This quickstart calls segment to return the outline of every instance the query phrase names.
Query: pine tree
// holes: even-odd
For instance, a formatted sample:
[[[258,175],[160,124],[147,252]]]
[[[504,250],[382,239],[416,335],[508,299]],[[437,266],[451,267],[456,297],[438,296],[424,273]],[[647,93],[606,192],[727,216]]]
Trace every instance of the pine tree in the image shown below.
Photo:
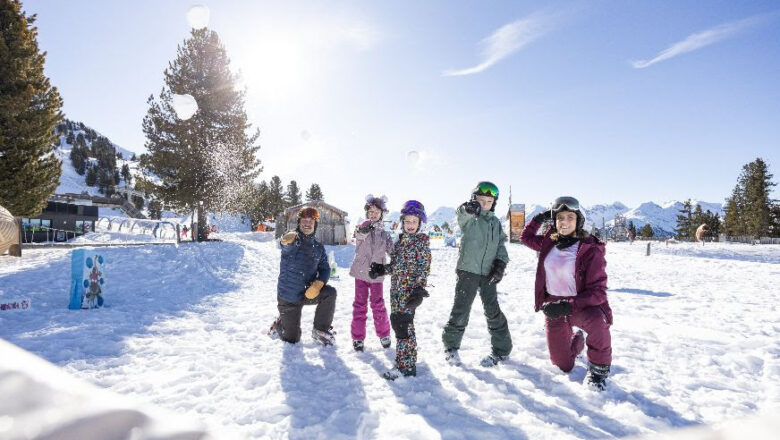
[[[161,217],[163,207],[161,201],[154,199],[149,202],[148,207],[149,217],[152,219],[159,220]]]
[[[243,193],[251,188],[251,183],[261,170],[260,161],[255,157],[260,145],[255,145],[260,130],[247,134],[251,129],[244,107],[244,92],[235,89],[235,76],[230,72],[227,54],[216,32],[205,28],[192,31],[190,36],[178,47],[177,56],[164,72],[165,84],[158,98],[150,96],[148,100],[149,108],[143,122],[143,130],[147,139],[145,146],[149,152],[148,160],[142,160],[145,172],[156,175],[160,183],[149,182],[154,194],[170,209],[182,212],[191,212],[197,209],[201,219],[204,211],[224,211],[236,213],[246,210],[239,204],[248,199]],[[173,105],[173,94],[191,95],[198,104],[198,111],[190,118],[184,121],[176,115]]]
[[[770,209],[770,218],[769,237],[780,237],[780,204],[775,200]]]
[[[681,213],[677,215],[677,224],[675,232],[676,232],[678,238],[684,240],[690,240],[693,236],[691,232],[692,220],[692,205],[689,199],[683,202],[683,207],[677,212]]]
[[[70,159],[73,166],[76,171],[79,175],[84,175],[86,170],[87,161],[86,150],[77,144],[72,147],[70,155]]]
[[[726,199],[725,215],[724,220],[724,230],[727,236],[742,236],[748,234],[743,219],[744,196],[740,184],[738,183],[733,190],[731,197]]]
[[[628,226],[627,228],[631,236],[635,237],[637,234],[636,228],[632,220],[629,220]]]
[[[286,201],[287,207],[295,206],[302,203],[302,198],[300,190],[295,180],[291,180],[287,186],[286,197]]]
[[[307,190],[306,195],[306,201],[320,201],[324,200],[324,196],[319,185],[315,183],[310,186],[309,190]]]
[[[776,184],[772,180],[773,175],[769,172],[767,164],[760,157],[755,160],[744,167],[746,173],[745,184],[745,202],[744,219],[748,234],[756,238],[768,235],[770,222],[770,212],[772,201],[770,197],[771,191]]]
[[[62,102],[58,91],[44,74],[45,53],[40,53],[37,42],[37,28],[33,26],[36,15],[27,16],[18,0],[2,0],[0,4],[0,204],[16,216],[36,216],[41,212],[58,185],[61,172],[61,162],[53,152],[58,139],[55,128],[62,120],[61,108]]]
[[[126,162],[122,165],[121,172],[121,176],[128,186],[131,184],[131,180],[132,178],[129,166]]]
[[[286,207],[285,197],[283,187],[281,180],[278,176],[273,176],[268,186],[266,205],[271,215],[275,218],[281,213],[283,212]]]
[[[94,186],[97,182],[97,172],[95,167],[93,166],[88,166],[87,169],[86,173],[85,182],[87,186]]]
[[[773,175],[769,172],[767,164],[760,157],[744,166],[733,191],[731,197],[726,199],[726,213],[724,224],[725,233],[730,236],[749,235],[756,238],[770,234],[772,218],[771,212],[774,201],[770,197],[771,189],[777,184],[772,181]]]
[[[651,238],[654,236],[654,232],[651,225],[647,223],[641,228],[640,233],[641,237],[646,238]]]
[[[690,230],[689,235],[694,238],[696,231],[700,225],[707,223],[707,219],[704,214],[701,205],[697,203],[692,213],[691,218]]]
[[[261,181],[259,185],[254,185],[248,199],[244,204],[247,208],[245,213],[250,219],[253,229],[259,224],[264,221],[272,215],[268,206],[268,195],[269,189],[268,185],[265,181]]]

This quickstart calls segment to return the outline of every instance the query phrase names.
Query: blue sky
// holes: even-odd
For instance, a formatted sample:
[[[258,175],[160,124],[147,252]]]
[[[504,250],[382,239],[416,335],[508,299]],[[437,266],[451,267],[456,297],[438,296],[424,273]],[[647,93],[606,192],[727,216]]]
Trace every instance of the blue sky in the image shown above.
[[[777,177],[780,172],[780,3],[771,1],[705,1],[489,2],[465,1],[321,2],[222,1],[205,4],[210,10],[209,27],[219,34],[247,90],[247,113],[261,132],[262,179],[278,174],[285,183],[294,178],[303,187],[319,182],[328,201],[358,216],[366,193],[386,194],[393,211],[409,198],[421,200],[431,211],[441,205],[455,206],[465,200],[478,180],[493,180],[502,191],[499,209],[505,210],[511,184],[514,203],[548,203],[560,194],[572,194],[588,205],[621,201],[629,206],[689,197],[719,203],[731,192],[743,164],[763,156]],[[65,116],[90,125],[124,148],[142,153],[144,141],[141,125],[149,95],[161,92],[164,70],[189,32],[186,15],[193,1],[136,1],[128,2],[27,0],[25,11],[38,14],[39,44],[47,53],[46,72],[63,95]]]

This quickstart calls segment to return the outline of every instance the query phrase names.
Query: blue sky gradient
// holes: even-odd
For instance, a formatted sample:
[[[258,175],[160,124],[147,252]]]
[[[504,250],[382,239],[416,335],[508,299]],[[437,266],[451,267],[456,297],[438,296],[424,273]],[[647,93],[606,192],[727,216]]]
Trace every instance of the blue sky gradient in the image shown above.
[[[294,178],[303,187],[319,182],[328,201],[358,216],[366,193],[387,194],[393,211],[410,198],[421,200],[430,209],[462,203],[478,180],[493,180],[502,190],[500,210],[504,210],[510,184],[514,203],[547,203],[560,194],[572,194],[588,205],[619,200],[632,207],[642,202],[689,198],[721,203],[733,189],[742,165],[762,156],[777,176],[780,151],[780,5],[774,1],[496,2],[455,1],[330,2],[223,1],[210,3],[210,28],[218,32],[236,69],[241,69],[250,119],[261,131],[263,179],[278,173],[285,183]],[[63,95],[65,116],[92,126],[123,147],[140,153],[145,149],[141,124],[148,96],[161,92],[164,70],[190,31],[185,18],[192,1],[140,1],[126,2],[29,0],[23,3],[27,13],[38,13],[39,45],[47,54],[46,72]],[[420,152],[417,163],[407,159],[411,150]]]

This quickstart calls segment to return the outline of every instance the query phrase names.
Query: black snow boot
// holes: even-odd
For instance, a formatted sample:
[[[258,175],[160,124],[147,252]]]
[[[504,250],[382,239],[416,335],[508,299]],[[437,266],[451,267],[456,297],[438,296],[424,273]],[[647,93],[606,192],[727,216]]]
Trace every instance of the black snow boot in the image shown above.
[[[610,365],[603,365],[592,363],[590,363],[588,371],[587,380],[588,385],[599,391],[605,391],[607,383],[606,381],[610,371]]]

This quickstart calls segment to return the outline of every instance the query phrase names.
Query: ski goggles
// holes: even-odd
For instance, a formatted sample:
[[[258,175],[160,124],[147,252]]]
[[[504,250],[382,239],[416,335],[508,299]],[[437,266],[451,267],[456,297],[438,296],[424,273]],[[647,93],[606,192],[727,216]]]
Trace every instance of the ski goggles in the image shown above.
[[[421,202],[414,200],[407,200],[409,201],[405,202],[403,207],[400,212],[410,212],[415,211],[420,212],[420,211],[424,212],[424,206]]]
[[[580,206],[579,202],[576,198],[568,196],[564,196],[562,197],[558,197],[554,202],[552,207],[552,211],[556,212],[561,210],[565,208],[570,211],[576,211],[580,210]]]
[[[475,190],[475,195],[481,195],[490,196],[494,198],[498,198],[499,191],[496,185],[491,182],[483,181],[484,182],[479,182]]]
[[[298,214],[298,218],[299,220],[303,218],[311,218],[318,222],[319,218],[319,214],[318,212],[315,208],[309,207],[301,209]]]

